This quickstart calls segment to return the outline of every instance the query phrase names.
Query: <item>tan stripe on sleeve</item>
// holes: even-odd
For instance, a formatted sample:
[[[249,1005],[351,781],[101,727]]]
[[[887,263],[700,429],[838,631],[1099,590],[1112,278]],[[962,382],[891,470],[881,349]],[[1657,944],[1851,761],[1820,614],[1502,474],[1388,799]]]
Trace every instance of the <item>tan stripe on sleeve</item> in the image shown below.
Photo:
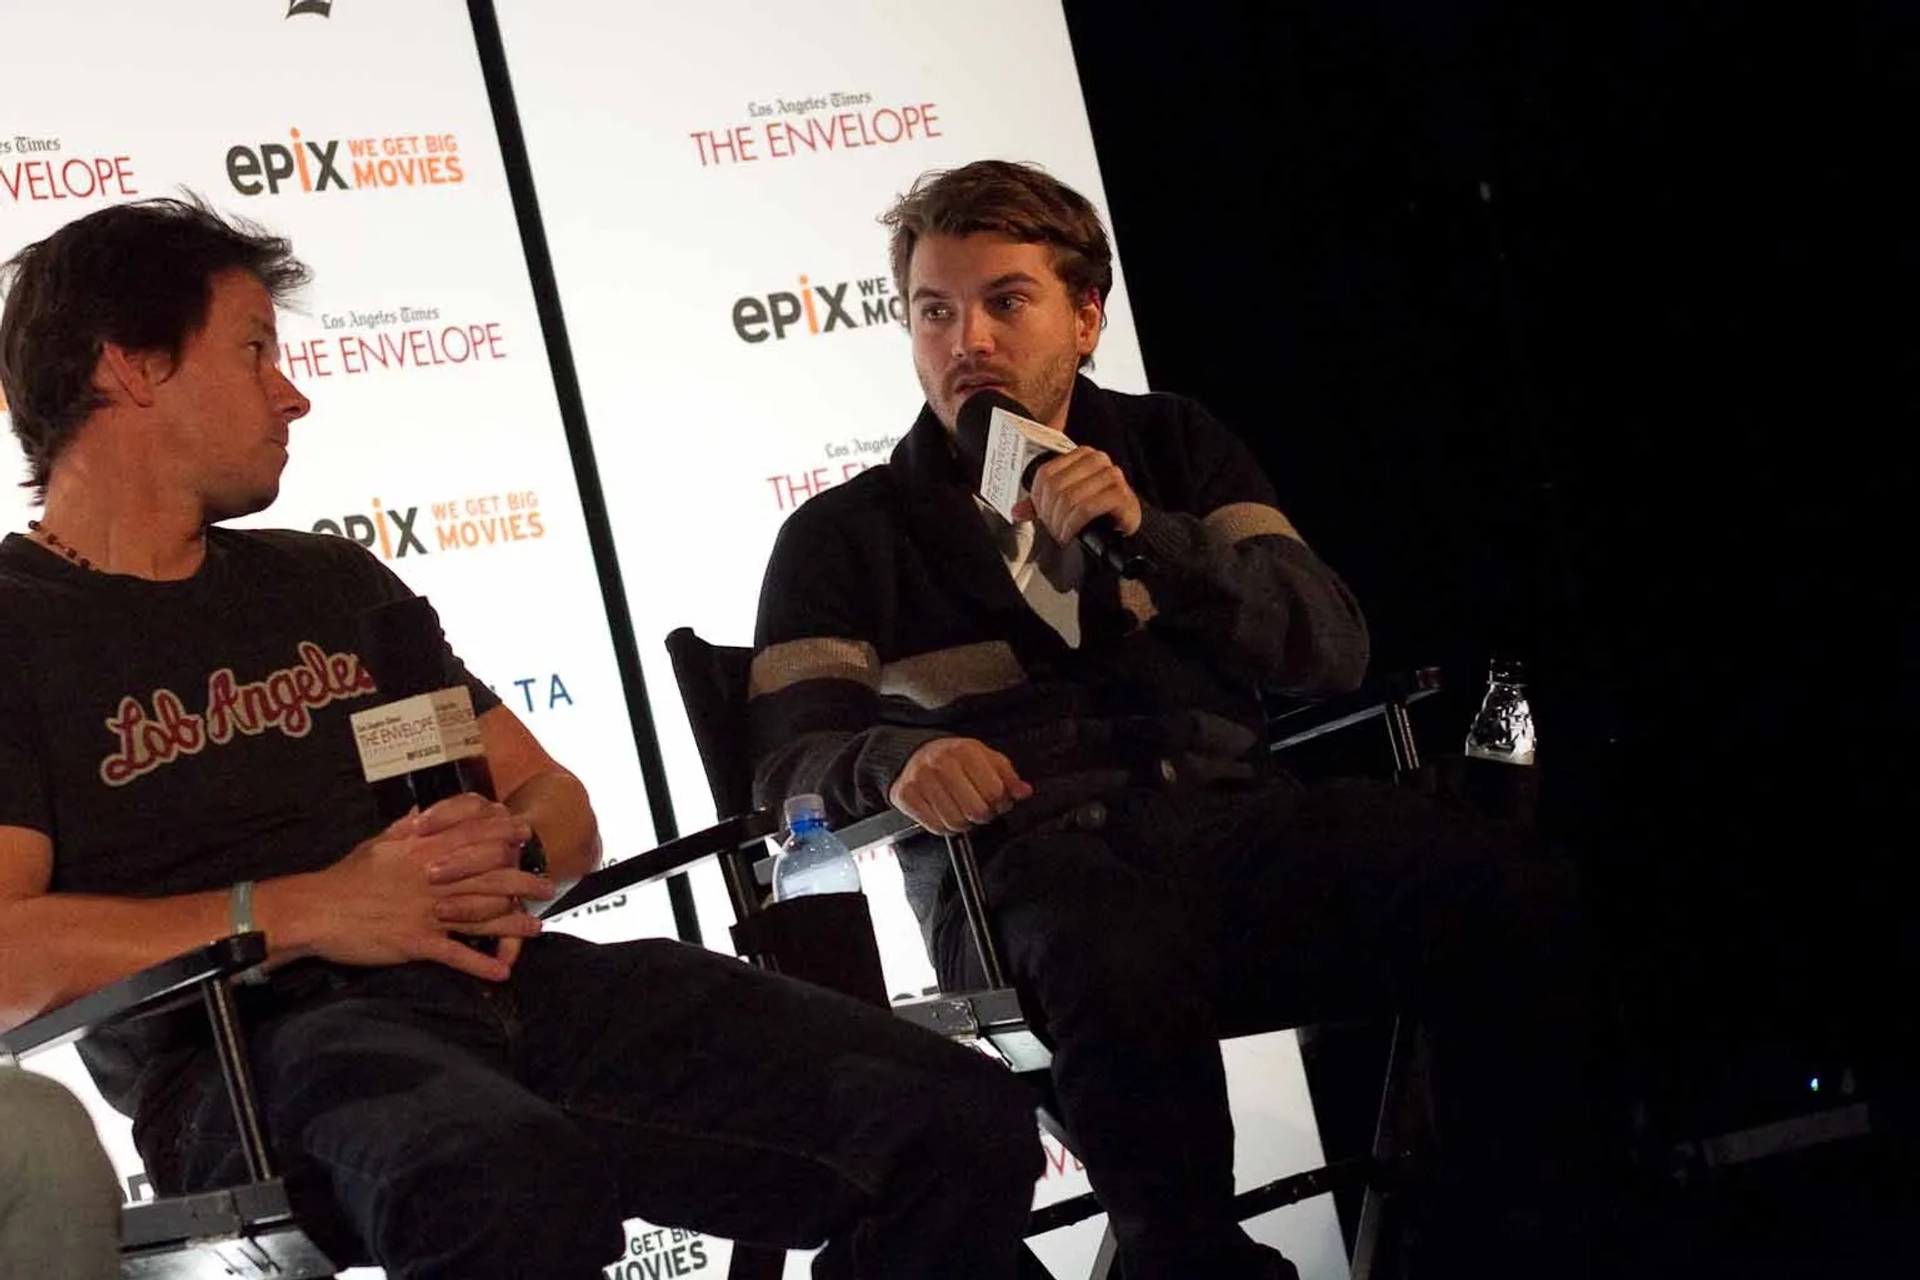
[[[998,692],[1022,684],[1028,677],[1011,647],[1005,641],[987,641],[932,651],[886,664],[880,677],[880,692],[886,696],[903,697],[924,708],[940,708],[964,696]]]
[[[756,654],[750,667],[749,697],[771,694],[807,680],[818,679],[850,680],[874,688],[878,688],[880,667],[876,652],[870,644],[838,637],[815,637],[774,644]]]
[[[1147,586],[1137,579],[1123,578],[1118,587],[1120,605],[1135,619],[1137,626],[1144,626],[1157,615],[1158,609]]]
[[[1231,544],[1250,537],[1266,535],[1277,535],[1303,541],[1300,534],[1287,517],[1276,508],[1260,503],[1239,502],[1228,504],[1209,512],[1203,519],[1202,525]]]

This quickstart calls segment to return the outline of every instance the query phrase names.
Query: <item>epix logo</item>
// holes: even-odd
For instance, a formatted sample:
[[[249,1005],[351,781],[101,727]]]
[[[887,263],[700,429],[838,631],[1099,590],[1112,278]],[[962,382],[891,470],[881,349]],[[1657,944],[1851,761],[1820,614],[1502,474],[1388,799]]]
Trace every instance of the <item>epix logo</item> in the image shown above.
[[[904,300],[893,294],[886,276],[828,285],[816,285],[804,274],[798,277],[798,291],[779,290],[762,297],[750,295],[736,299],[732,309],[733,328],[741,340],[754,345],[771,339],[784,340],[796,328],[810,335],[820,335],[893,321],[904,322],[905,314]],[[857,290],[857,297],[848,298],[849,289]]]
[[[387,507],[377,498],[370,500],[370,510],[314,521],[311,532],[344,537],[390,561],[416,555],[486,548],[543,539],[546,529],[536,490],[516,490],[502,493],[479,494],[432,503],[429,518],[423,523],[421,506]]]
[[[278,195],[284,185],[308,194],[376,188],[452,185],[465,181],[456,135],[452,133],[345,139],[346,155],[341,156],[342,139],[307,140],[296,127],[289,130],[288,141],[230,146],[226,156],[226,171],[231,185],[241,196]]]
[[[394,560],[410,554],[428,554],[428,549],[415,530],[420,508],[408,507],[403,513],[397,509],[385,509],[378,498],[371,500],[371,512],[346,514],[337,520],[323,518],[313,523],[312,532],[345,537],[370,550],[376,550],[383,560]]]

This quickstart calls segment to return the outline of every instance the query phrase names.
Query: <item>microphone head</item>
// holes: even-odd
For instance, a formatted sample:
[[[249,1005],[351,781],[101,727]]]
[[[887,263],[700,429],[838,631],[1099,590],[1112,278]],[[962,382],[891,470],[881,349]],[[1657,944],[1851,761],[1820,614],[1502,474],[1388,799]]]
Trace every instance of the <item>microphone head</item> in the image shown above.
[[[999,408],[1023,418],[1033,419],[1031,411],[1010,396],[996,389],[989,388],[974,393],[962,402],[956,415],[955,434],[956,449],[964,467],[977,482],[985,463],[992,410]]]

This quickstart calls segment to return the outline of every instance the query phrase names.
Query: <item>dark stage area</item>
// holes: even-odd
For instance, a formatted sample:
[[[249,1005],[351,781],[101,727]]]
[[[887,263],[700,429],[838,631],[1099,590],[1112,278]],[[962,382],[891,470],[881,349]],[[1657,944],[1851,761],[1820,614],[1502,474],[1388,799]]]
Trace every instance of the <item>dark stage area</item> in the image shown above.
[[[1585,863],[1629,1038],[1639,1180],[1619,1226],[1640,1275],[1825,1276],[1912,1262],[1903,1224],[1913,1189],[1906,1031],[1914,950],[1900,888],[1911,842],[1895,805],[1912,751],[1901,742],[1913,703],[1904,430],[1915,412],[1912,303],[1896,295],[1917,254],[1894,137],[1917,97],[1920,24],[1913,6],[1789,12],[1736,4],[1248,3],[1068,3],[1068,17],[1150,379],[1206,402],[1251,444],[1304,535],[1344,574],[1370,613],[1377,670],[1438,662],[1449,688],[1414,713],[1428,751],[1457,751],[1494,653],[1525,658],[1540,732],[1542,824]],[[1712,1137],[1784,1124],[1801,1150],[1717,1165],[1700,1157]],[[1871,1131],[1813,1141],[1828,1115],[1863,1101]]]

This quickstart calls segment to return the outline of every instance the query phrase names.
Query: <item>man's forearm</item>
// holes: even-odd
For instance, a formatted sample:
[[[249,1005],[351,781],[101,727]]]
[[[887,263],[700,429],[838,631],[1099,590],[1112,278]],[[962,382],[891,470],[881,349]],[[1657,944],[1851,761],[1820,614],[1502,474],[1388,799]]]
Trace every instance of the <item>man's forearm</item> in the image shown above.
[[[598,867],[601,857],[601,844],[596,821],[586,790],[576,777],[562,769],[534,774],[503,799],[508,809],[537,832],[546,856],[549,876],[563,885],[579,879]]]
[[[1236,672],[1265,687],[1314,697],[1354,688],[1365,674],[1369,645],[1365,617],[1339,577],[1310,551],[1278,509],[1244,502],[1219,509],[1203,519],[1148,509],[1138,541],[1157,564],[1145,585],[1151,590],[1146,612],[1199,638]]]
[[[12,1026],[233,932],[230,890],[222,889],[155,899],[50,893],[0,904],[0,1026]],[[259,883],[254,895],[254,926],[268,935],[271,965],[310,954],[322,910],[313,875],[296,875]]]

